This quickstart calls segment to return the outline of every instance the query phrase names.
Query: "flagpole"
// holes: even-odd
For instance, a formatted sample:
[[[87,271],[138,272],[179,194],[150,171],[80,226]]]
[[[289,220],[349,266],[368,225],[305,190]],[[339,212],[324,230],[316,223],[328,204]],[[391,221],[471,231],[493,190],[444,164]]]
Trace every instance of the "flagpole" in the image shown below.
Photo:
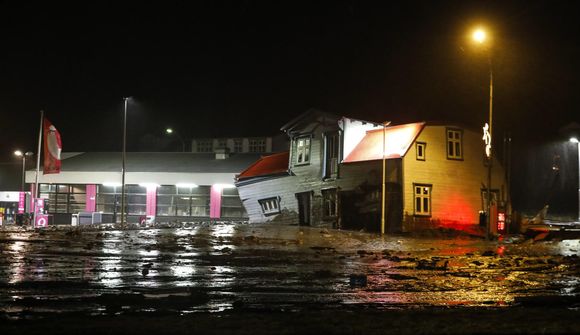
[[[37,200],[39,185],[39,178],[40,162],[41,148],[43,128],[44,111],[41,109],[40,126],[38,139],[37,158],[36,172],[35,181],[35,188],[33,196],[34,205],[33,206],[33,219],[32,226],[34,227],[36,223],[37,207]]]

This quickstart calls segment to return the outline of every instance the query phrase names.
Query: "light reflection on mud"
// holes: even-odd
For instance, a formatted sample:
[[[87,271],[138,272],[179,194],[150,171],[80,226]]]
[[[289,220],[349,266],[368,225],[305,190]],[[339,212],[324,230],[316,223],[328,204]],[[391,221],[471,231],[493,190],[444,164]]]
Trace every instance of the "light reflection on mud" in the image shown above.
[[[260,308],[294,310],[313,305],[320,307],[366,305],[382,308],[435,306],[511,306],[521,296],[574,295],[580,288],[578,253],[580,246],[579,240],[550,241],[535,243],[528,240],[486,242],[478,239],[445,236],[430,238],[402,236],[383,236],[361,233],[292,226],[213,224],[179,228],[131,230],[76,230],[66,229],[43,232],[0,232],[1,243],[0,276],[0,313],[16,314],[23,310],[34,312],[61,310],[65,300],[71,311],[106,314],[134,311],[176,311],[183,313],[241,308]],[[38,300],[39,296],[51,299]]]

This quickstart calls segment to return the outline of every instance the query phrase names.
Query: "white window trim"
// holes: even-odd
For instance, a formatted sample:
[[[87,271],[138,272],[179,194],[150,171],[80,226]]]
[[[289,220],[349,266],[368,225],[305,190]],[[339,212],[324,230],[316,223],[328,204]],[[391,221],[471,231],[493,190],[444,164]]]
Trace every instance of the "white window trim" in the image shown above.
[[[447,158],[453,160],[463,160],[463,132],[459,129],[446,128],[446,148]],[[449,144],[453,142],[453,151],[451,154],[449,151]],[[455,134],[459,134],[459,139],[455,139]],[[450,138],[449,133],[454,135]],[[459,155],[457,152],[459,147]]]
[[[416,160],[423,161],[427,160],[426,159],[426,143],[424,142],[416,142]],[[423,148],[422,149],[422,155],[419,155],[419,147]]]
[[[413,183],[413,197],[414,215],[419,216],[431,216],[432,210],[432,185],[428,184],[423,184]],[[428,199],[428,211],[423,210],[424,203],[424,199]],[[421,199],[420,204],[421,208],[417,208],[417,199]],[[426,195],[423,192],[425,188],[429,191]],[[418,189],[422,190],[418,195],[417,190]]]
[[[295,165],[305,165],[310,164],[311,154],[311,149],[312,137],[308,135],[309,136],[304,136],[296,137],[295,140],[296,145],[295,146],[296,153],[295,156]],[[299,149],[299,144],[301,140],[307,140],[307,145],[304,145],[304,149]],[[303,151],[302,159],[300,159],[300,151]]]
[[[263,214],[266,216],[278,214],[280,213],[280,197],[270,197],[272,198],[259,199],[258,201],[260,205]]]

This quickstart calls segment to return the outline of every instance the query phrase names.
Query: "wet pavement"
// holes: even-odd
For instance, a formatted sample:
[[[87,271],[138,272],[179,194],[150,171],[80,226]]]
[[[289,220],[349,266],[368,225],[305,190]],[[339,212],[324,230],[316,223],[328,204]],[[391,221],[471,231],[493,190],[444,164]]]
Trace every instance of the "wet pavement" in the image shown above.
[[[514,236],[491,242],[447,231],[439,231],[427,236],[382,236],[374,234],[305,227],[222,223],[198,223],[140,229],[133,227],[63,227],[37,231],[8,226],[0,229],[0,315],[3,320],[28,320],[53,318],[68,314],[89,317],[145,314],[152,315],[186,315],[194,313],[221,313],[234,311],[261,312],[341,311],[440,308],[508,308],[525,306],[560,307],[575,311],[580,307],[580,258],[580,239],[536,241]]]

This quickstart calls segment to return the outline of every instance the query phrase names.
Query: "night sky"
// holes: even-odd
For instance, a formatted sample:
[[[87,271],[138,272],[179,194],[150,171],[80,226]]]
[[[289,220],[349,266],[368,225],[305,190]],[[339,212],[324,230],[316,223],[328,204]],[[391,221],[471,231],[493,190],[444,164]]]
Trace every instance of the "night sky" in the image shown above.
[[[468,31],[479,22],[493,29],[494,99],[494,122],[496,138],[510,130],[515,142],[552,137],[560,126],[579,120],[580,84],[580,26],[576,2],[552,1],[327,1],[237,1],[137,2],[130,4],[103,1],[72,3],[0,1],[0,61],[1,161],[13,160],[12,151],[17,148],[35,151],[41,108],[61,133],[64,151],[121,151],[123,96],[134,96],[128,115],[128,151],[179,150],[162,134],[165,126],[174,126],[184,137],[278,135],[280,126],[310,108],[356,118],[397,123],[425,120],[446,120],[480,128],[488,116],[489,68],[485,54],[475,49],[467,38]]]

